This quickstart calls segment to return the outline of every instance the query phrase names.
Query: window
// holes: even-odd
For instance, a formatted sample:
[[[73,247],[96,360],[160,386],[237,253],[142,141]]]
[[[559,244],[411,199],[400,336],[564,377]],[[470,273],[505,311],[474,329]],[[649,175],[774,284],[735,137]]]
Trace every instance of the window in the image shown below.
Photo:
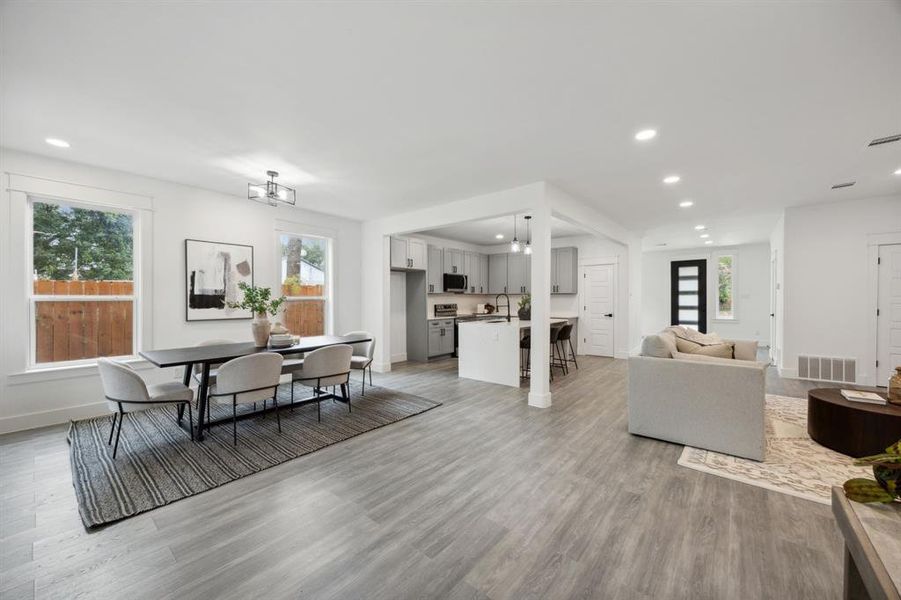
[[[33,282],[30,291],[31,351],[30,364],[72,363],[108,356],[134,356],[136,347],[135,240],[135,216],[129,212],[78,205],[64,201],[29,199],[31,223],[31,270]]]
[[[671,261],[671,325],[682,325],[706,333],[707,318],[706,297],[706,260]]]
[[[730,255],[719,256],[717,262],[717,302],[716,319],[731,320],[735,318],[734,293],[734,272],[735,264],[734,257]]]
[[[284,326],[293,334],[303,336],[323,335],[331,332],[330,317],[332,312],[330,287],[331,239],[303,235],[279,234],[281,292],[287,299],[282,317]]]

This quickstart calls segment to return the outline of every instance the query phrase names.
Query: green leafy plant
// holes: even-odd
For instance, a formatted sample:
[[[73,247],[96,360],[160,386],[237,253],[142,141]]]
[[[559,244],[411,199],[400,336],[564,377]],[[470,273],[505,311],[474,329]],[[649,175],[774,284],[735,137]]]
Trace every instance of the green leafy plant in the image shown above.
[[[849,499],[864,503],[889,503],[898,500],[901,495],[901,439],[886,449],[884,453],[857,459],[854,464],[858,466],[872,466],[875,479],[855,478],[847,481],[842,485],[846,495]]]
[[[244,282],[240,282],[237,287],[244,293],[243,301],[236,303],[228,303],[229,308],[238,308],[252,311],[253,315],[262,316],[268,313],[274,317],[277,313],[279,308],[287,300],[284,296],[274,299],[271,298],[271,289],[267,287],[257,287],[249,285]]]
[[[521,309],[530,308],[531,304],[531,298],[530,294],[525,294],[521,296],[518,302],[518,308]]]

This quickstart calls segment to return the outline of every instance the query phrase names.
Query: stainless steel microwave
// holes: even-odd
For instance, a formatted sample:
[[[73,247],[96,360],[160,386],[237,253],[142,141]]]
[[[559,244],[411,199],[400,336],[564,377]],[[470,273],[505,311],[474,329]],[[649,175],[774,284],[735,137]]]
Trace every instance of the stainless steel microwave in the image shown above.
[[[443,276],[444,292],[466,292],[468,283],[466,275],[445,273]]]

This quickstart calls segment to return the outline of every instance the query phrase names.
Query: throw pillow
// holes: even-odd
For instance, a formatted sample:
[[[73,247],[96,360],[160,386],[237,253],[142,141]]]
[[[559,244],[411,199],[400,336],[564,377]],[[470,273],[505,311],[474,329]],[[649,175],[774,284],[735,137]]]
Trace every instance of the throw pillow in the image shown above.
[[[646,356],[661,358],[672,358],[672,351],[661,335],[648,335],[643,338],[641,348],[641,355]]]
[[[696,350],[695,349],[694,354],[706,356],[730,359],[734,359],[734,344],[730,342],[724,343],[701,346]]]

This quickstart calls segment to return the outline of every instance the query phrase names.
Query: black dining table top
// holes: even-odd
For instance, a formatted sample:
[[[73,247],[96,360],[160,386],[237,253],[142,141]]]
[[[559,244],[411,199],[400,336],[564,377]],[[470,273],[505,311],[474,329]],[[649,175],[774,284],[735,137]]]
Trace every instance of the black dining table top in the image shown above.
[[[370,337],[356,335],[352,336],[325,336],[316,336],[302,337],[299,344],[286,347],[256,347],[253,342],[245,342],[143,351],[139,353],[142,358],[159,367],[181,366],[190,364],[219,363],[243,356],[264,352],[273,352],[284,354],[303,353],[329,346],[372,341]]]

